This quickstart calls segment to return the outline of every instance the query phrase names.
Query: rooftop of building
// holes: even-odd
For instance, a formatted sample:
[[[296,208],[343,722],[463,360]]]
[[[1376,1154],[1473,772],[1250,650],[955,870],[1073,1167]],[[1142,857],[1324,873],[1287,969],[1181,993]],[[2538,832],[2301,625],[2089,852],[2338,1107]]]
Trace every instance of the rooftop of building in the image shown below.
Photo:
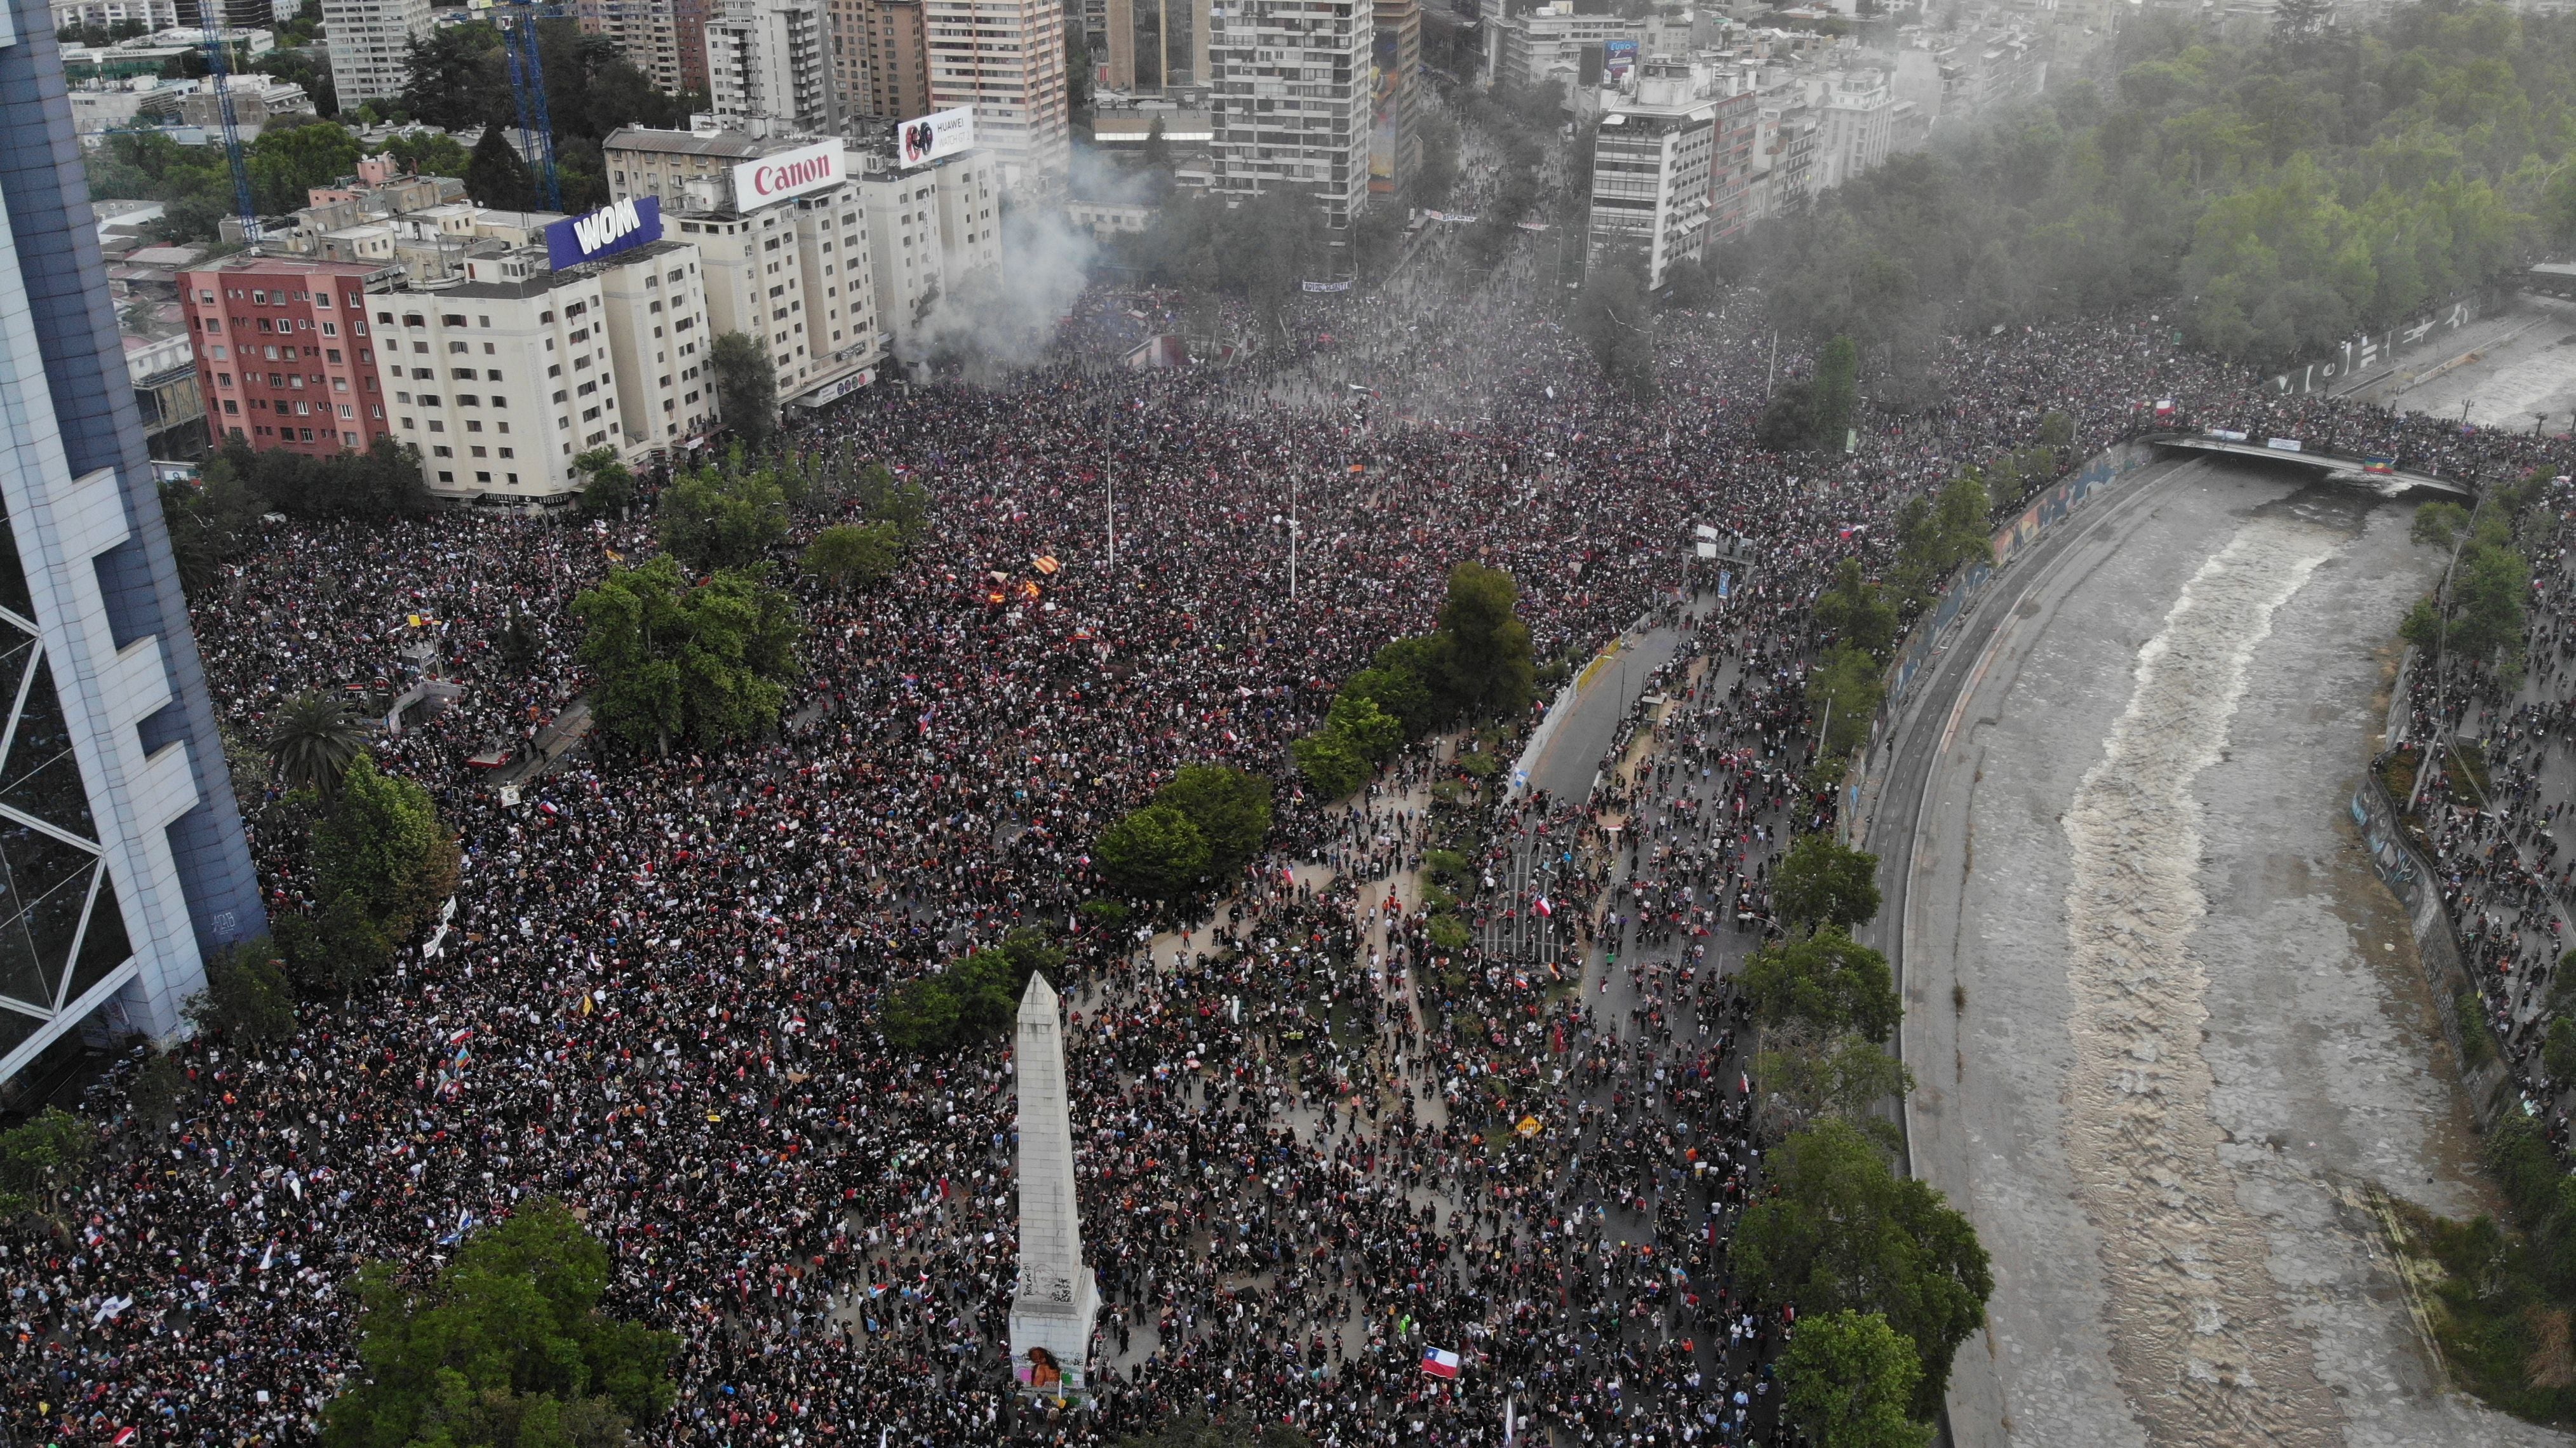
[[[642,151],[674,155],[748,159],[812,143],[807,139],[774,138],[762,139],[740,131],[667,130],[630,125],[612,132],[602,143],[603,150]]]
[[[224,272],[259,273],[269,275],[301,275],[368,278],[383,269],[380,263],[344,262],[318,258],[273,256],[254,253],[239,253],[216,260],[209,265],[190,269],[192,273]]]

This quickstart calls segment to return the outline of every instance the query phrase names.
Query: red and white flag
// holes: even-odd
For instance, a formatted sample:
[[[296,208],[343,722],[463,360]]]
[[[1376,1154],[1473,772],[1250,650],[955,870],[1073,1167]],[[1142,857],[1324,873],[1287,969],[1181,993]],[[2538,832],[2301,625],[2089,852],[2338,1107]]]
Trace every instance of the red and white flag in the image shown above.
[[[1551,902],[1542,894],[1534,901],[1534,910],[1543,917],[1552,917],[1553,909]]]
[[[1460,1359],[1456,1352],[1435,1347],[1427,1347],[1422,1360],[1422,1370],[1426,1375],[1447,1379],[1454,1379],[1459,1375]]]

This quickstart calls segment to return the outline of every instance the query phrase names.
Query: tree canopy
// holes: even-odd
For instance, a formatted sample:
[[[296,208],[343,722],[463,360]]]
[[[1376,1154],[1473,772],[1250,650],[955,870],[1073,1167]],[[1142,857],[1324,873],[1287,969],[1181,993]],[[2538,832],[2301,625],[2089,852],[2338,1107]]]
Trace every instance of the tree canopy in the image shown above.
[[[2485,4],[2401,7],[2379,27],[2276,25],[2268,37],[2242,42],[2184,16],[2145,13],[2118,28],[2110,84],[2053,82],[2046,99],[1996,115],[1942,148],[1904,155],[1714,249],[1709,267],[1758,285],[1782,326],[1820,341],[1842,334],[1883,371],[1923,370],[1944,332],[2160,307],[2195,347],[2261,364],[2332,353],[2339,340],[2405,323],[2520,265],[2536,245],[2576,240],[2576,173],[2565,166],[2576,102],[2576,23]]]
[[[598,1307],[610,1280],[610,1254],[559,1201],[532,1197],[504,1221],[472,1231],[449,1264],[427,1282],[408,1280],[391,1265],[370,1262],[358,1275],[361,1374],[326,1409],[323,1443],[332,1448],[614,1448],[667,1413],[677,1393],[666,1374],[679,1339],[603,1313]]]
[[[766,584],[764,569],[722,570],[692,587],[672,558],[663,554],[635,568],[617,568],[574,600],[573,612],[585,627],[579,657],[593,672],[592,707],[605,728],[632,745],[665,748],[682,737],[708,746],[753,737],[775,725],[796,669],[796,644],[803,626],[793,601]]]
[[[1923,1448],[1932,1438],[1933,1428],[1908,1416],[1923,1369],[1913,1345],[1878,1313],[1845,1311],[1803,1316],[1779,1360],[1783,1415],[1816,1448]]]
[[[1875,877],[1879,857],[1841,844],[1828,834],[1812,833],[1799,837],[1776,867],[1773,879],[1773,900],[1784,921],[1811,928],[1828,926],[1847,931],[1876,917],[1881,898]]]
[[[1773,942],[1755,953],[1740,978],[1741,988],[1764,1024],[1799,1022],[1826,1032],[1848,1032],[1884,1044],[1902,1018],[1902,1009],[1885,956],[1856,942],[1839,926],[1826,924],[1807,937]]]
[[[1925,1182],[1893,1175],[1880,1148],[1847,1121],[1826,1120],[1788,1138],[1764,1159],[1774,1193],[1744,1211],[1730,1250],[1730,1262],[1746,1301],[1764,1310],[1795,1302],[1803,1316],[1846,1310],[1879,1314],[1913,1345],[1922,1366],[1908,1415],[1928,1420],[1939,1410],[1956,1346],[1983,1322],[1983,1307],[1993,1288],[1990,1265],[1970,1223]]]

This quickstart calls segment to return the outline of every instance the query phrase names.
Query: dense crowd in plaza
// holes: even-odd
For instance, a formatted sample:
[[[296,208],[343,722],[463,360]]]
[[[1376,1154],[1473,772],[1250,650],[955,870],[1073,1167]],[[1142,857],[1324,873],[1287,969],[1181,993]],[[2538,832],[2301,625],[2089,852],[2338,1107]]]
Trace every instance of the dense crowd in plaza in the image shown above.
[[[2078,456],[2172,416],[2492,477],[2536,461],[2532,442],[2261,389],[2258,378],[2176,353],[2143,318],[2003,333],[1949,344],[1929,412],[1865,414],[1850,457],[1765,453],[1750,441],[1774,362],[1750,325],[1714,313],[1662,321],[1660,403],[1608,389],[1582,347],[1537,310],[1490,295],[1474,306],[1315,302],[1291,357],[1220,373],[1135,374],[1079,352],[995,386],[885,385],[835,407],[790,440],[879,458],[930,489],[931,524],[891,583],[847,597],[805,592],[807,680],[777,738],[724,752],[593,750],[526,781],[514,806],[468,761],[499,740],[517,748],[582,689],[571,596],[649,547],[650,525],[444,516],[386,525],[283,523],[198,606],[197,631],[223,717],[247,738],[288,694],[404,680],[407,647],[463,689],[452,708],[375,749],[431,789],[466,850],[455,923],[441,950],[265,1053],[188,1043],[195,1090],[167,1138],[125,1139],[58,1211],[68,1237],[25,1222],[0,1235],[0,1422],[23,1443],[300,1443],[354,1358],[348,1275],[362,1259],[426,1270],[531,1193],[562,1197],[615,1252],[610,1307],[682,1336],[667,1443],[1108,1442],[1188,1410],[1295,1423],[1320,1443],[1500,1443],[1504,1398],[1570,1443],[1776,1442],[1769,1360],[1790,1320],[1744,1310],[1725,1270],[1728,1226],[1760,1184],[1749,1071],[1725,974],[1762,933],[1769,857],[1824,808],[1804,793],[1806,602],[1844,556],[1878,566],[1896,507],[2068,414]],[[1454,770],[1422,745],[1356,805],[1300,796],[1285,750],[1382,643],[1429,628],[1451,565],[1467,558],[1512,572],[1540,660],[1577,660],[1650,613],[1685,633],[1655,686],[1669,702],[1590,799],[1466,791],[1493,863],[1544,834],[1567,868],[1568,989],[1508,953],[1435,951],[1416,875],[1427,792]],[[1107,1305],[1092,1408],[1018,1407],[1000,1351],[1015,1269],[1011,1082],[1004,1042],[933,1060],[889,1049],[874,1024],[891,988],[1027,924],[1063,945],[1087,1245]],[[1096,832],[1188,762],[1237,764],[1280,781],[1272,847],[1173,953],[1083,917]],[[1696,523],[1748,535],[1761,561],[1720,600],[1685,560]],[[260,841],[274,912],[305,905],[286,843]],[[1426,1346],[1466,1358],[1454,1382],[1419,1370]],[[1487,892],[1476,924],[1534,903]],[[1539,1123],[1525,1137],[1481,1082]],[[1302,523],[1292,595],[1284,515]],[[518,614],[537,646],[502,648]]]

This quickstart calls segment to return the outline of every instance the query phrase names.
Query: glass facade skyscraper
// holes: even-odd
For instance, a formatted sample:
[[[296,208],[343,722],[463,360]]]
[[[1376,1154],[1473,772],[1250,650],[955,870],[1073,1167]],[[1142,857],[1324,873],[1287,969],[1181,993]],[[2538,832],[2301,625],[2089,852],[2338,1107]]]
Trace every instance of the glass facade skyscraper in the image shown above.
[[[108,1031],[165,1035],[180,1028],[182,1002],[200,986],[208,952],[266,931],[262,904],[150,470],[109,295],[49,8],[36,0],[8,0],[0,15],[0,814],[0,1080],[16,1073],[54,1041],[94,1018]]]

